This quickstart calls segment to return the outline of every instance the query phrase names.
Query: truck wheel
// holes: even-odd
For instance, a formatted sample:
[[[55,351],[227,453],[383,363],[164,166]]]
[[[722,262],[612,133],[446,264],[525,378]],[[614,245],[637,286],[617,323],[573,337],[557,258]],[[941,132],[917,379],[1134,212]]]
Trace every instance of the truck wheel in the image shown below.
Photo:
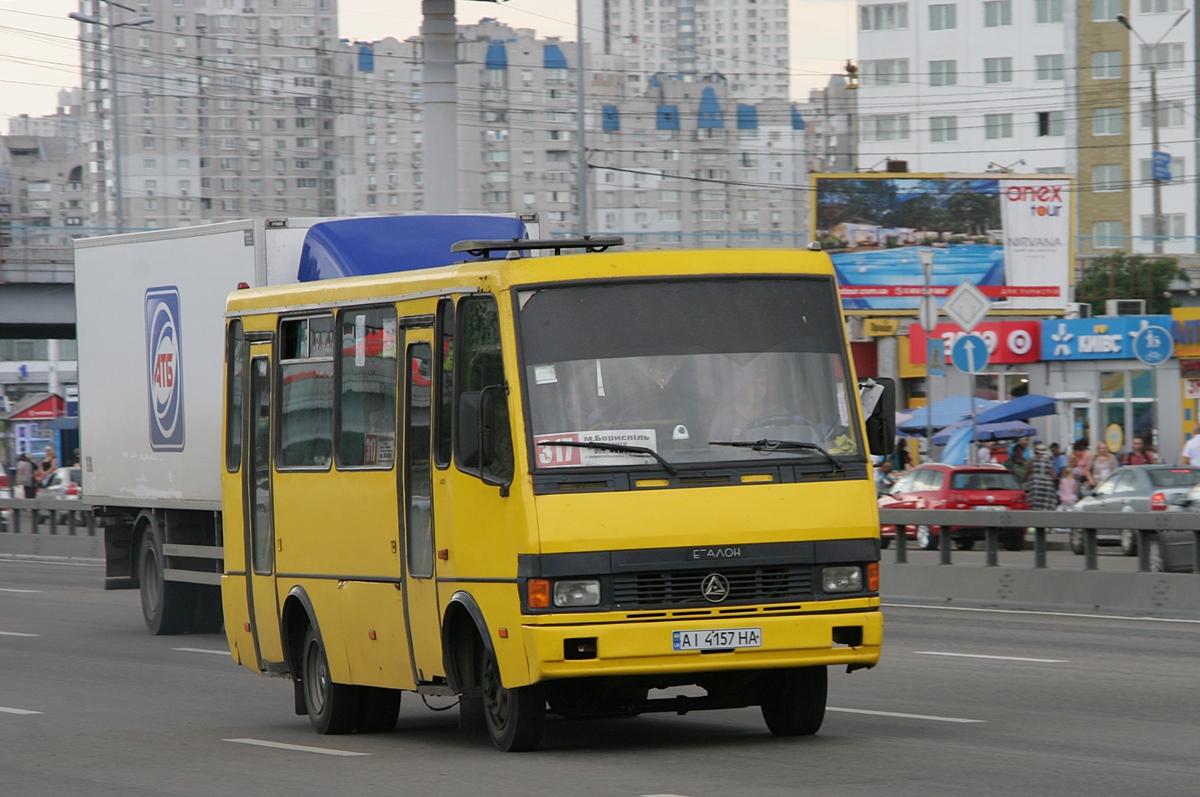
[[[822,724],[826,708],[827,692],[827,669],[824,665],[789,669],[770,674],[764,680],[761,702],[761,711],[768,728],[773,735],[780,736],[811,735],[817,733]]]
[[[322,641],[311,625],[305,635],[301,655],[301,679],[307,712],[314,729],[321,735],[344,734],[353,731],[360,719],[363,696],[357,687],[333,682],[330,677],[326,653]]]
[[[540,744],[546,712],[546,698],[540,686],[534,685],[509,689],[503,686],[497,663],[493,654],[485,648],[482,652],[481,673],[484,713],[488,730],[494,744],[500,750],[506,752],[521,752],[535,749]]]
[[[162,540],[152,523],[145,528],[140,548],[138,568],[142,609],[146,626],[152,635],[175,635],[185,633],[189,630],[194,609],[192,585],[181,582],[165,581],[164,576],[165,561],[162,551]]]

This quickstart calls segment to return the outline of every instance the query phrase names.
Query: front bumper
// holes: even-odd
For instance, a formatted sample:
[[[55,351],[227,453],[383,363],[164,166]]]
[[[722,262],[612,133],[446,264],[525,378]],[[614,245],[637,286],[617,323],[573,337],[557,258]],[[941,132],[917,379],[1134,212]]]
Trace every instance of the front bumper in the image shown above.
[[[879,661],[884,621],[876,599],[855,600],[855,607],[838,607],[846,602],[836,601],[816,612],[748,613],[735,616],[713,615],[701,618],[681,616],[561,625],[543,624],[522,626],[530,683],[548,679],[599,676],[647,675],[848,664],[871,667]],[[746,628],[762,628],[762,647],[713,652],[675,651],[672,646],[672,633],[678,631]],[[594,641],[594,657],[567,659],[568,644],[576,650],[580,640]],[[853,646],[834,643],[835,628],[840,637],[862,642]]]

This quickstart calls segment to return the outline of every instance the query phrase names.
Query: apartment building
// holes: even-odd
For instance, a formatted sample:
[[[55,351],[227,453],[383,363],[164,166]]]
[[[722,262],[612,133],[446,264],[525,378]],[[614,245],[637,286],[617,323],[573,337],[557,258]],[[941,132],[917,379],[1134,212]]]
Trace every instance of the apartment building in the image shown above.
[[[789,98],[789,0],[583,0],[583,38],[597,54],[622,56],[627,79],[634,88],[646,87],[655,74],[722,74],[734,95],[748,101]]]
[[[171,227],[265,214],[330,215],[334,212],[334,119],[336,96],[333,77],[333,54],[337,47],[337,0],[141,0],[131,5],[81,0],[81,13],[104,24],[80,23],[85,130],[88,227],[110,230]],[[119,118],[123,214],[116,208],[115,132]],[[120,101],[114,108],[110,83],[115,77]]]
[[[588,232],[624,233],[632,246],[703,245],[787,245],[807,243],[807,144],[803,116],[785,99],[751,102],[736,95],[724,75],[651,75],[647,81],[633,81],[622,57],[599,54],[587,58],[585,110],[589,203]],[[544,235],[578,233],[578,188],[577,45],[487,19],[458,29],[459,204],[464,212],[539,212]],[[338,162],[337,213],[342,214],[424,212],[424,183],[447,175],[429,175],[424,165],[419,36],[403,42],[394,39],[346,44],[337,59],[346,94],[361,101],[361,111],[336,118]]]
[[[889,159],[908,161],[909,172],[957,172],[1074,173],[1077,177],[1077,253],[1088,255],[1118,250],[1153,252],[1151,145],[1154,115],[1150,111],[1150,66],[1157,68],[1161,149],[1172,155],[1171,180],[1162,186],[1166,226],[1172,238],[1163,245],[1167,253],[1199,252],[1194,171],[1197,162],[1195,44],[1199,22],[1194,15],[1172,28],[1187,5],[1184,0],[986,0],[976,3],[919,0],[886,3],[859,0],[858,167],[873,170]],[[1136,35],[1117,20],[1125,13]]]

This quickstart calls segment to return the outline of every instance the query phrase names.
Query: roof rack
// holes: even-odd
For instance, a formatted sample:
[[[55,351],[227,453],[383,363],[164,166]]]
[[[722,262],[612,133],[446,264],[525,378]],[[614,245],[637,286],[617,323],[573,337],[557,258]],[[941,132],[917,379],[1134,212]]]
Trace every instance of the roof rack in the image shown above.
[[[602,252],[610,247],[624,245],[624,238],[620,236],[584,236],[580,238],[531,240],[513,239],[489,240],[462,240],[451,245],[451,252],[464,252],[477,257],[482,255],[485,259],[490,259],[490,253],[497,251],[513,252],[523,250],[554,250],[555,255],[559,255],[563,249],[582,248],[591,253]]]

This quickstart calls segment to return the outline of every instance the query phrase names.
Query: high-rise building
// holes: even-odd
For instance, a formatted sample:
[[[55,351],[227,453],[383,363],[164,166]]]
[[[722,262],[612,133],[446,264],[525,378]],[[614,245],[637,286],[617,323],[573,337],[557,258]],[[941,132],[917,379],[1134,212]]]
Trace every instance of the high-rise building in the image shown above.
[[[583,0],[583,36],[597,54],[623,56],[627,79],[633,87],[645,87],[656,74],[690,76],[721,73],[733,94],[746,100],[785,99],[789,96],[789,0]]]
[[[1077,252],[1084,255],[1118,251],[1150,253],[1154,250],[1151,65],[1156,73],[1160,150],[1171,155],[1170,180],[1161,185],[1166,254],[1200,253],[1200,221],[1195,171],[1198,160],[1197,75],[1192,67],[1200,23],[1195,14],[1176,25],[1188,4],[1180,0],[1094,0],[1083,4],[1058,0],[987,0],[977,3],[918,0],[899,2],[858,1],[860,84],[856,122],[860,169],[873,169],[888,159],[907,160],[909,172],[957,172],[1074,173],[1077,178]],[[1124,9],[1135,34],[1117,21]]]
[[[81,13],[104,24],[80,23],[83,80],[88,221],[90,227],[113,229],[118,225],[114,124],[118,116],[125,229],[169,227],[267,214],[326,215],[334,213],[333,124],[336,97],[332,74],[333,52],[338,46],[336,0],[295,0],[291,2],[238,0],[141,0],[136,14],[109,0],[80,0]],[[112,86],[115,79],[120,103],[114,109]]]

